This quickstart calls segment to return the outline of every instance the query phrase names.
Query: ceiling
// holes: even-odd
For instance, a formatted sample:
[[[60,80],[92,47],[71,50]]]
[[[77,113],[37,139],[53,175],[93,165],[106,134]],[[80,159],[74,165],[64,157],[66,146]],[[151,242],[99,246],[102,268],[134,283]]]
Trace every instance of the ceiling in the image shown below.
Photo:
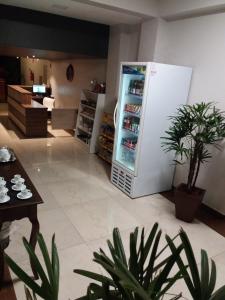
[[[110,6],[88,4],[90,3],[85,0],[84,1],[78,0],[41,0],[0,0],[0,4],[10,5],[49,13],[85,20],[105,24],[109,25],[122,24],[135,24],[140,23],[143,18],[137,13],[122,10],[114,9],[110,9]]]
[[[135,24],[140,23],[144,20],[154,17],[160,17],[166,20],[170,20],[188,17],[200,16],[205,14],[216,13],[225,11],[225,0],[0,0],[0,4],[10,5],[54,14],[84,20],[110,25],[125,24]]]

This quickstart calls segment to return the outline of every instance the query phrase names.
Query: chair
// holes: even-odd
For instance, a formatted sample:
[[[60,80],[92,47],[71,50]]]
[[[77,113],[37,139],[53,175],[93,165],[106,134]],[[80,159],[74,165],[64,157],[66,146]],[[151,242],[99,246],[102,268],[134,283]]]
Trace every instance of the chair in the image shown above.
[[[48,115],[50,117],[51,117],[51,113],[53,108],[54,108],[55,103],[55,99],[54,98],[44,97],[43,102],[43,106],[47,107]]]

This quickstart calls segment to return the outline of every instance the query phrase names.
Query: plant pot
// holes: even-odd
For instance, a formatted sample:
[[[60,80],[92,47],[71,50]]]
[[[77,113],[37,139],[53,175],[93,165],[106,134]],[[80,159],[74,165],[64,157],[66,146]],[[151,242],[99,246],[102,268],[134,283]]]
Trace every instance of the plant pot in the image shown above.
[[[202,189],[198,188],[194,188],[192,192],[188,192],[186,184],[181,183],[175,190],[174,197],[174,198],[176,214],[176,218],[191,223],[194,219],[199,208],[201,204],[206,191]]]

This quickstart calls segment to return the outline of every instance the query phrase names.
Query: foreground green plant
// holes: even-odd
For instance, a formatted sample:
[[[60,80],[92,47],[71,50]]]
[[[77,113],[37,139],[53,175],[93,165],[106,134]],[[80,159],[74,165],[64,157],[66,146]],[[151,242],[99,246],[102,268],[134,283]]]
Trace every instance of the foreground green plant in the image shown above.
[[[177,264],[182,274],[187,287],[191,295],[193,300],[225,300],[225,285],[216,291],[215,292],[216,280],[216,267],[215,262],[211,259],[211,269],[210,266],[208,256],[205,250],[201,250],[201,259],[200,270],[199,270],[193,250],[191,244],[187,235],[182,229],[179,234],[184,250],[186,259],[185,263],[180,255],[177,259]],[[166,236],[167,241],[171,250],[174,255],[177,253],[177,248],[174,243],[169,236]],[[188,264],[188,268],[185,267],[187,259]]]
[[[225,300],[225,285],[215,291],[216,281],[216,266],[213,260],[209,261],[206,251],[201,250],[201,263],[199,268],[190,242],[186,233],[182,230],[172,239],[166,234],[166,242],[164,247],[160,250],[160,244],[162,233],[159,229],[157,223],[153,226],[149,235],[145,239],[145,233],[143,228],[140,237],[137,236],[139,232],[137,227],[130,235],[130,243],[129,245],[130,253],[129,257],[126,256],[122,240],[118,229],[114,229],[113,234],[113,242],[107,241],[111,256],[109,257],[100,249],[99,253],[94,252],[94,261],[100,265],[108,274],[107,276],[89,271],[81,270],[74,270],[76,273],[89,278],[99,283],[92,283],[88,286],[86,295],[76,300],[160,300],[166,299],[175,300],[183,298],[181,293],[174,295],[170,293],[171,287],[179,280],[184,280],[193,300]],[[52,242],[51,260],[42,235],[38,235],[38,241],[44,260],[47,272],[46,274],[40,262],[25,238],[23,239],[24,245],[35,268],[41,280],[41,285],[39,285],[27,274],[10,258],[6,255],[6,260],[9,266],[13,271],[25,284],[25,291],[27,300],[37,300],[37,295],[46,300],[58,300],[59,280],[59,262],[57,250],[53,235]],[[179,269],[171,275],[171,271],[176,263]]]
[[[26,250],[29,256],[30,260],[34,267],[41,281],[40,285],[34,280],[25,272],[5,253],[5,259],[8,265],[21,281],[23,281],[25,285],[25,290],[26,296],[28,300],[36,300],[36,295],[40,296],[43,300],[58,300],[59,284],[59,259],[57,249],[55,242],[55,236],[52,237],[52,241],[51,258],[50,257],[46,244],[42,235],[40,233],[37,239],[44,261],[44,269],[39,259],[35,253],[33,249],[25,238],[23,238],[23,243]],[[30,292],[28,288],[32,289],[32,293]]]
[[[212,157],[212,154],[207,147],[209,145],[213,145],[218,148],[220,148],[218,144],[225,136],[225,114],[215,107],[214,103],[205,103],[204,102],[191,105],[185,105],[177,109],[177,116],[170,116],[171,124],[169,130],[165,132],[168,136],[162,137],[163,140],[162,145],[166,152],[174,151],[177,157],[176,162],[181,164],[184,157],[189,163],[189,169],[187,181],[187,188],[190,193],[194,189],[198,176],[201,164],[205,162]],[[182,159],[178,159],[179,156]]]
[[[158,227],[157,222],[153,227],[150,233],[146,239],[144,229],[141,232],[140,242],[138,242],[138,227],[130,235],[130,255],[127,259],[121,237],[118,229],[114,229],[113,234],[113,243],[107,241],[109,249],[111,254],[111,258],[106,255],[101,248],[99,253],[94,252],[94,261],[100,265],[109,275],[110,277],[87,271],[81,270],[74,270],[74,272],[92,279],[100,283],[100,284],[93,283],[89,286],[87,295],[79,299],[116,299],[139,300],[156,300],[163,299],[164,296],[175,282],[182,277],[181,270],[174,275],[170,276],[171,270],[176,262],[184,246],[180,245],[171,254],[161,258],[168,246],[167,245],[159,251],[159,246],[161,239],[162,232]],[[174,299],[179,299],[181,295],[171,298]]]

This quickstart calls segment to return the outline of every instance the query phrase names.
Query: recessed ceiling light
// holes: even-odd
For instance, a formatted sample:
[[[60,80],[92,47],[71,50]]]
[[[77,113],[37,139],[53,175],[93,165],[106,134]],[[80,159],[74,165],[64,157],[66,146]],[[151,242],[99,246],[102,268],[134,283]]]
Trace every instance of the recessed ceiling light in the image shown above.
[[[16,58],[19,59],[18,55]]]
[[[52,8],[60,10],[65,10],[69,7],[67,6],[58,4],[54,4],[53,6],[52,4]]]

